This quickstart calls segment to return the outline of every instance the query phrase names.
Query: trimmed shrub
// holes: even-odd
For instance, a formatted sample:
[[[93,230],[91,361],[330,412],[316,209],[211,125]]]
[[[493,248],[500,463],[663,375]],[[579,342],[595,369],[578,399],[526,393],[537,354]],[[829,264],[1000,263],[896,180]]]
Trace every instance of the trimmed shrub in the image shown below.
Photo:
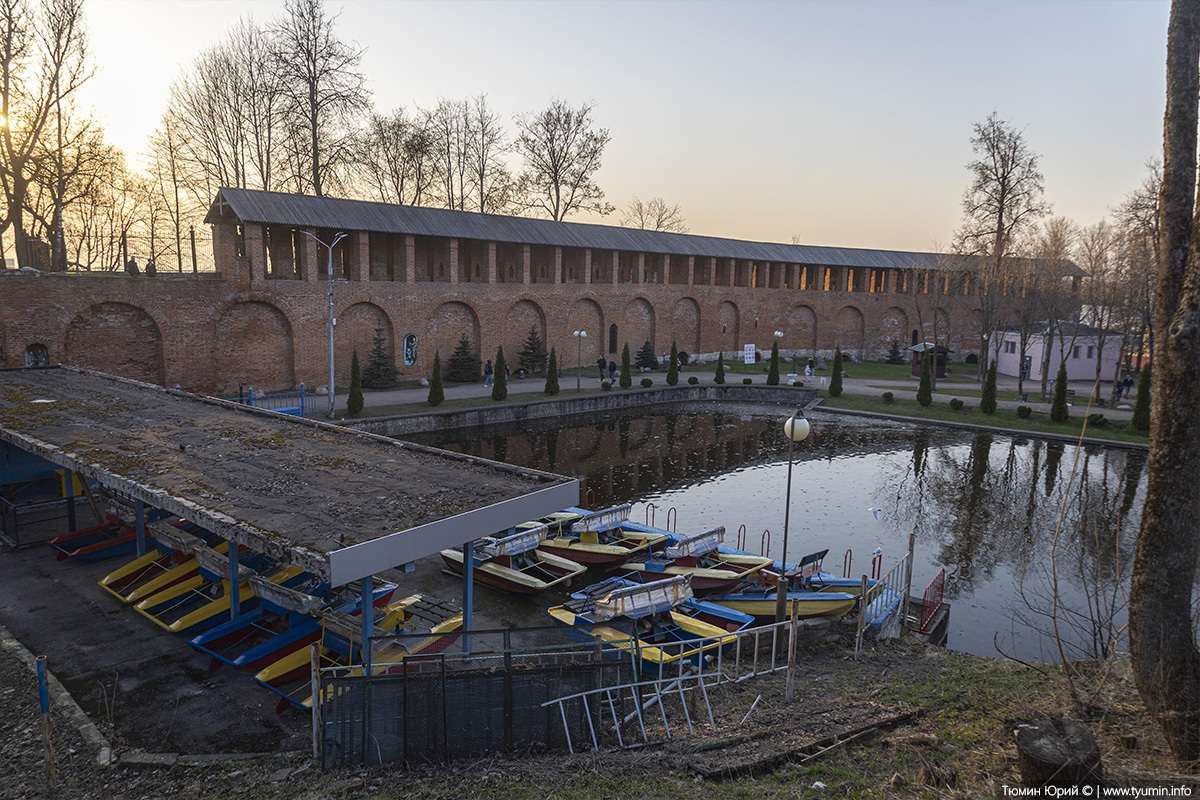
[[[952,398],[949,402],[949,406],[951,410],[957,411],[962,409],[965,403],[960,399],[956,398]]]
[[[495,370],[494,381],[491,395],[493,400],[498,401],[502,401],[506,399],[508,394],[507,387],[507,370],[506,363],[502,346],[498,348],[495,363]]]
[[[602,391],[611,391],[612,387],[611,383],[607,381],[603,381],[601,384]]]
[[[1022,405],[1016,408],[1018,418],[1023,419],[1027,419],[1031,417],[1032,412],[1032,408],[1028,406]]]
[[[356,348],[352,354],[350,387],[347,402],[347,412],[353,416],[358,415],[364,409],[364,400],[362,390],[362,372]]]
[[[742,381],[744,385],[750,385],[753,383],[752,378],[748,377],[744,377]]]
[[[1107,424],[1107,420],[1104,414],[1098,413],[1092,413],[1087,416],[1087,425],[1090,427],[1105,427]]]
[[[980,409],[982,413],[991,415],[995,413],[997,407],[996,396],[997,392],[996,383],[996,359],[993,358],[989,366],[987,373],[980,403]]]
[[[688,377],[688,381],[687,381],[689,385],[698,385],[699,381],[698,377],[694,375]]]
[[[632,371],[629,344],[625,343],[622,353],[621,368],[621,373],[619,379],[619,386],[622,388],[630,388],[632,384]]]
[[[669,358],[670,362],[667,369],[666,382],[669,386],[673,386],[677,385],[679,376],[679,363],[677,346],[675,342],[672,342]]]
[[[885,391],[881,396],[885,403],[893,403],[895,398],[894,393],[890,391]]]
[[[1060,365],[1055,382],[1054,395],[1050,413],[1050,420],[1057,423],[1066,422],[1069,418],[1069,411],[1066,399],[1067,383],[1067,373],[1064,360]]]
[[[840,346],[836,346],[832,367],[833,373],[828,391],[831,397],[836,397],[840,396],[843,390],[842,375],[843,358],[840,350]]]
[[[768,372],[766,380],[766,385],[779,385],[779,357],[778,340],[774,340],[772,347]]]
[[[645,377],[641,379],[640,384],[642,388],[649,388],[653,385],[653,381],[650,377]]]
[[[444,393],[440,357],[440,353],[435,352],[435,356],[433,364],[427,401],[432,406],[436,406],[440,404],[444,401]]]
[[[552,346],[549,356],[549,363],[546,381],[544,389],[544,393],[549,396],[553,396],[559,394],[560,390],[558,375],[558,368],[556,350]]]
[[[726,380],[726,376],[723,358],[723,353],[719,353],[718,360],[714,380],[715,383],[721,385],[725,384]]]

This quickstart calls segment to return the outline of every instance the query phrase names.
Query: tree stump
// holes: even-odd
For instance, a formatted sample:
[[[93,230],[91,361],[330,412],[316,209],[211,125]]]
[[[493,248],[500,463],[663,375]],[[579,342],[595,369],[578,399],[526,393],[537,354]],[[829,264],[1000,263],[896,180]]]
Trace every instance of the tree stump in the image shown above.
[[[1068,787],[1102,782],[1103,774],[1099,748],[1093,735],[1083,723],[1072,719],[1047,719],[1018,723],[1014,730],[1018,755],[1018,764],[1024,785],[1030,787]]]

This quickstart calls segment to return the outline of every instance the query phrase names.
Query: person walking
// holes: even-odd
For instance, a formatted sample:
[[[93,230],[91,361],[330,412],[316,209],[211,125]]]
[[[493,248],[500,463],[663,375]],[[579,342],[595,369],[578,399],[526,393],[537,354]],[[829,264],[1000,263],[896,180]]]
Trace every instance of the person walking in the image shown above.
[[[617,365],[615,360],[611,360],[608,365],[609,381],[610,385],[615,385],[616,379],[616,375]]]
[[[605,357],[602,355],[598,358],[597,363],[599,370],[600,376],[600,380],[603,381],[606,371],[608,367],[608,363]]]
[[[494,368],[491,360],[488,359],[484,368],[484,387],[491,387],[494,382]]]

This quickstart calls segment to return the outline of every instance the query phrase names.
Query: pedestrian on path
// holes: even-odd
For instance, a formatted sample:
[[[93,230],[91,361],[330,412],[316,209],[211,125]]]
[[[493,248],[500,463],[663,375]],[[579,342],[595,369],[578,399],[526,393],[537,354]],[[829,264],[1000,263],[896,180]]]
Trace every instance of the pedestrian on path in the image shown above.
[[[484,368],[484,387],[492,387],[494,380],[494,368],[491,360],[488,359]]]
[[[608,367],[608,362],[606,358],[602,355],[597,359],[597,364],[599,368],[600,380],[603,381],[606,371]]]
[[[616,360],[611,360],[608,365],[609,381],[610,384],[615,384],[616,376]]]

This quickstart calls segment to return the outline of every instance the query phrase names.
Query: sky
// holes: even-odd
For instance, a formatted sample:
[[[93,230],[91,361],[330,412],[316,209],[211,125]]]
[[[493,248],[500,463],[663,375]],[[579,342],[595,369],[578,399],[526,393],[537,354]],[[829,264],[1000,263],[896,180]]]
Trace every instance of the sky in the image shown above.
[[[483,93],[514,131],[513,114],[538,110],[558,96],[573,104],[593,102],[595,123],[612,134],[596,181],[619,209],[636,196],[679,205],[692,233],[740,239],[849,247],[926,251],[947,246],[961,221],[973,125],[994,112],[1020,129],[1039,160],[1053,212],[1089,226],[1107,215],[1145,177],[1147,159],[1161,157],[1166,35],[1169,5],[1166,0],[815,0],[769,1],[495,0],[329,0],[339,37],[366,50],[361,64],[378,111],[432,107],[441,98],[459,99]],[[243,16],[265,23],[281,15],[282,0],[88,0],[85,9],[97,72],[82,97],[105,120],[110,140],[136,156],[159,121],[173,80]],[[617,216],[572,216],[570,220],[615,224]]]

